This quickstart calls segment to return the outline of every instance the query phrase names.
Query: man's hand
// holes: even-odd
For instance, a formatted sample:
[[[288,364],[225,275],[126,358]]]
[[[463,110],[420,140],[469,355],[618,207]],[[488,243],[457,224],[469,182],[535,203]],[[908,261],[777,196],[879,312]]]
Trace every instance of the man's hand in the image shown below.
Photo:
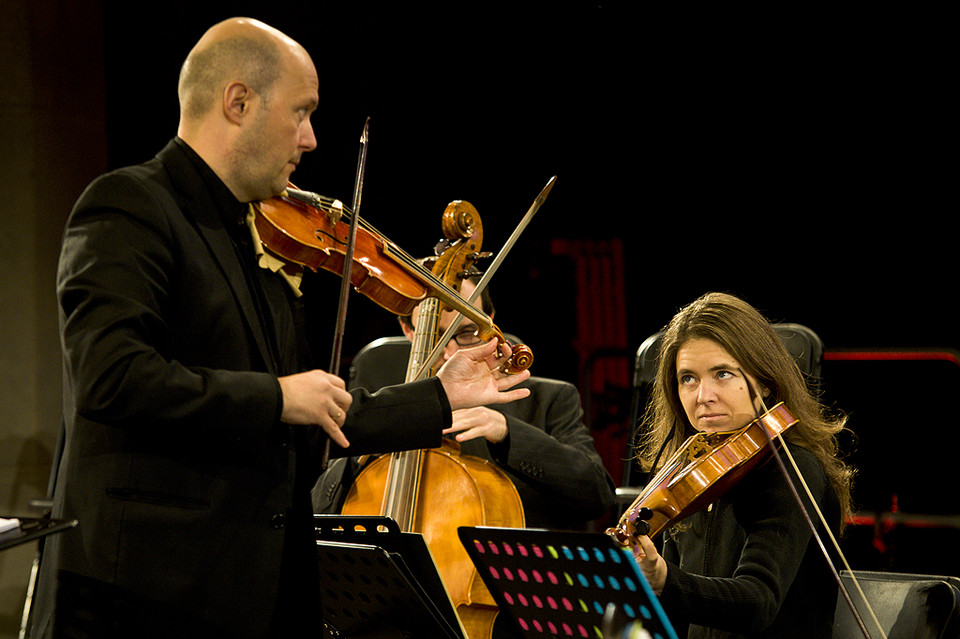
[[[479,437],[483,437],[492,443],[498,443],[504,440],[508,433],[508,426],[504,415],[492,409],[481,406],[457,410],[453,412],[452,426],[443,431],[443,435],[457,433],[455,438],[459,443]]]
[[[529,370],[513,375],[507,375],[499,371],[499,362],[496,354],[498,343],[496,339],[476,347],[460,349],[444,364],[437,375],[443,386],[453,410],[485,405],[511,402],[529,395],[529,389],[521,389],[507,390],[531,376]],[[501,348],[505,357],[510,355],[510,347],[504,344]]]
[[[279,378],[283,400],[281,420],[291,424],[318,425],[326,432],[333,442],[345,449],[350,444],[341,430],[348,409],[352,402],[352,397],[345,389],[345,382],[340,378],[321,370],[309,371]]]

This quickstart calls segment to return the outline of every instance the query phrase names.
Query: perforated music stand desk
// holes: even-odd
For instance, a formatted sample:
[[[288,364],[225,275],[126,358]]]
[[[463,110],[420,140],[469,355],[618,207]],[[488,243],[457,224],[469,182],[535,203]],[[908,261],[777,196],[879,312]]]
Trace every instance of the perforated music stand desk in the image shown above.
[[[322,618],[334,637],[427,637],[441,639],[465,639],[465,633],[422,535],[400,531],[398,524],[390,517],[370,516],[314,515],[321,579]]]
[[[45,536],[63,531],[78,525],[78,520],[74,519],[26,518],[19,517],[20,527],[0,533],[0,550],[32,541]]]
[[[630,552],[604,533],[590,533],[490,527],[459,527],[459,537],[501,610],[509,615],[518,631],[527,639],[541,639],[545,637],[578,637],[594,639],[603,636],[604,621],[614,610],[620,621],[615,629],[640,626],[655,639],[677,639],[677,635]]]

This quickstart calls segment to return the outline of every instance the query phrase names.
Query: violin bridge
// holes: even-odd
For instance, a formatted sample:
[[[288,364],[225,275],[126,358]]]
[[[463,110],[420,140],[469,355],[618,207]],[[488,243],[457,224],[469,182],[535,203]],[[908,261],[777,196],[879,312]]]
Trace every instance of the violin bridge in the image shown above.
[[[322,209],[326,214],[330,222],[331,226],[335,226],[339,222],[343,215],[343,204],[339,199],[334,199],[330,206]]]

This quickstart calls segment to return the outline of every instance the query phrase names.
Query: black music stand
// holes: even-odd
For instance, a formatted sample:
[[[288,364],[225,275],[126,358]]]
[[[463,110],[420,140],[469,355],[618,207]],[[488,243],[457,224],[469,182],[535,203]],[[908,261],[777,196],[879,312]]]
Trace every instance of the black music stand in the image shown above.
[[[78,520],[74,519],[69,520],[44,518],[22,518],[18,518],[20,523],[19,527],[0,533],[0,550],[32,541],[50,534],[61,532],[78,525]]]
[[[677,635],[631,553],[604,533],[592,533],[510,528],[476,527],[459,527],[459,537],[501,610],[510,616],[515,627],[525,639],[540,639],[544,637],[619,637],[621,632],[641,628],[655,639],[677,639]]]
[[[430,637],[440,639],[465,639],[465,633],[422,535],[400,531],[398,524],[389,517],[369,516],[314,515],[321,579],[323,620],[332,637],[355,638]]]

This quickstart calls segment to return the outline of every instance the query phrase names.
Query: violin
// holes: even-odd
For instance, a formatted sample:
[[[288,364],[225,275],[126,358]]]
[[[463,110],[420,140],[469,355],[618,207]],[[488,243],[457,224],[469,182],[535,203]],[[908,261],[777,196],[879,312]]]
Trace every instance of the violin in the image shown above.
[[[769,456],[771,449],[768,444],[799,421],[780,403],[739,430],[714,433],[698,433],[688,438],[680,448],[651,480],[614,527],[609,528],[605,531],[623,546],[629,546],[641,535],[653,536],[668,526],[702,509],[733,487],[748,473]]]
[[[839,590],[866,639],[871,636],[807,510],[776,446],[780,435],[799,422],[781,402],[741,429],[723,433],[698,433],[688,438],[681,447],[649,482],[615,526],[604,531],[624,547],[638,543],[638,538],[643,535],[654,536],[666,527],[700,510],[729,490],[768,457],[774,458],[822,552]],[[838,555],[843,561],[882,637],[886,638],[839,545],[829,530],[829,525],[818,509],[818,515]],[[797,474],[802,476],[788,449],[783,449]],[[816,501],[804,483],[804,488],[812,503]]]
[[[354,248],[350,271],[350,282],[356,290],[387,310],[398,315],[409,315],[418,304],[428,297],[434,297],[476,323],[478,327],[478,337],[483,340],[496,339],[509,345],[502,332],[490,318],[403,250],[360,217],[357,221]],[[297,189],[291,184],[284,194],[254,203],[255,225],[264,249],[284,261],[317,271],[321,268],[342,276],[345,269],[347,243],[353,214],[340,201]],[[470,211],[461,209],[457,200],[447,206],[442,219],[442,230],[448,241],[469,239],[473,233],[474,219]],[[521,372],[532,364],[532,351],[524,345],[511,346],[512,356],[501,365],[501,371],[510,374]]]

